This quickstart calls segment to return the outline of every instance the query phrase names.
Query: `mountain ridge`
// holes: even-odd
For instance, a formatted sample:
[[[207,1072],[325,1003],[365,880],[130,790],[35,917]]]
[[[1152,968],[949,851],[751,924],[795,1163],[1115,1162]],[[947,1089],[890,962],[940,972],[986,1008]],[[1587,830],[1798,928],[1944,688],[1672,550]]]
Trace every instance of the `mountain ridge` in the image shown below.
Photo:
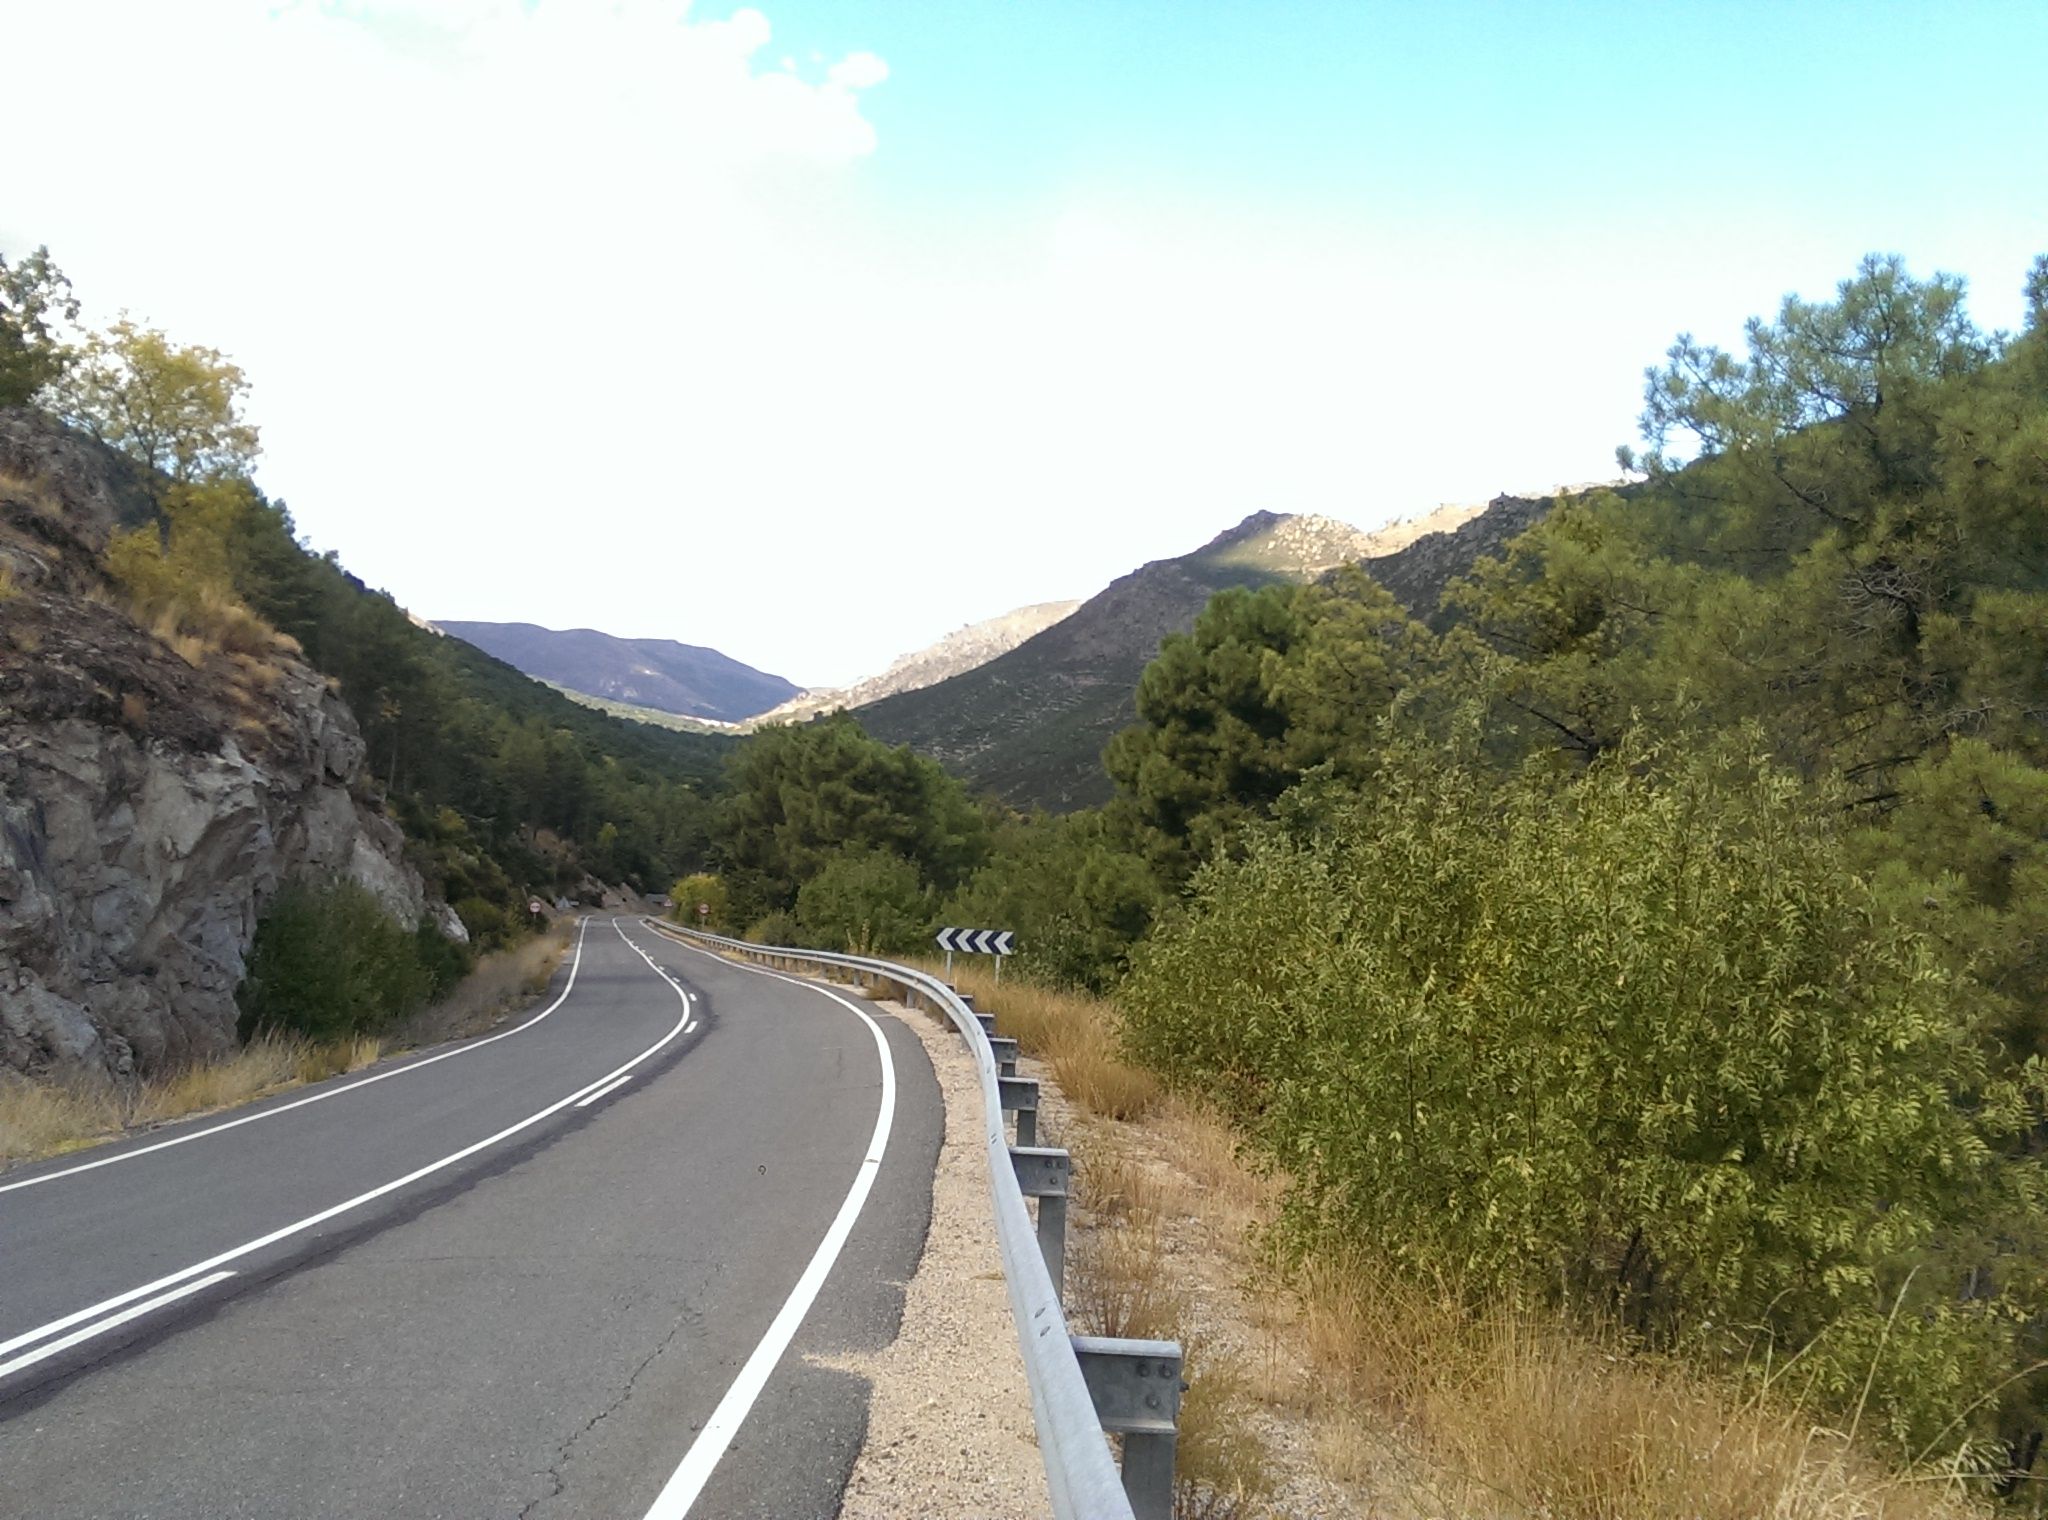
[[[617,704],[730,724],[757,715],[798,694],[802,689],[783,677],[758,670],[715,649],[663,639],[625,639],[593,628],[551,629],[538,624],[435,619],[431,625],[544,682]]]

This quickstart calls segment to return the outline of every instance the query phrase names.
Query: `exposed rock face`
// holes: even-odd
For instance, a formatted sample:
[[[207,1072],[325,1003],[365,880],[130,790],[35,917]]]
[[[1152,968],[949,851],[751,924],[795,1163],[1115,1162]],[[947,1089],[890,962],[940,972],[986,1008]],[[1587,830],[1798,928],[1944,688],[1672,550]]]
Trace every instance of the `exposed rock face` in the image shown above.
[[[362,789],[363,744],[352,716],[323,679],[284,645],[253,655],[192,647],[182,655],[121,611],[99,567],[108,532],[135,517],[119,461],[33,413],[0,411],[0,926],[0,1065],[26,1071],[95,1066],[117,1076],[149,1072],[232,1045],[237,1014],[233,998],[260,912],[283,883],[296,878],[351,878],[375,894],[396,919],[414,926],[426,915],[459,935],[459,921],[427,896],[402,852],[403,838]]]

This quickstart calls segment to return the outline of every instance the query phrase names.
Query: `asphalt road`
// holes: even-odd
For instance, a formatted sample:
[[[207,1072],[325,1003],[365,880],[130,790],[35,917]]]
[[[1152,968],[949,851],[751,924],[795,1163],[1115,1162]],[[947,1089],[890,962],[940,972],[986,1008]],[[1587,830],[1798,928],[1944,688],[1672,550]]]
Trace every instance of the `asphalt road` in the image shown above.
[[[866,1424],[866,1385],[847,1365],[891,1339],[925,1231],[943,1112],[920,1042],[859,998],[734,965],[668,941],[633,921],[596,918],[538,1018],[525,1026],[121,1143],[0,1174],[0,1515],[28,1517],[280,1517],[832,1516]]]

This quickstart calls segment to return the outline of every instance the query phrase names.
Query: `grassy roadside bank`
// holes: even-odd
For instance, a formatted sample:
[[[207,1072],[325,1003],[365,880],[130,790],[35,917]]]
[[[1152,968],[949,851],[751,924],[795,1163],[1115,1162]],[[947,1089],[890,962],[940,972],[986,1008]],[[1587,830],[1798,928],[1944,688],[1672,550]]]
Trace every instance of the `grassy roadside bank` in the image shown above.
[[[448,996],[385,1034],[320,1043],[294,1035],[262,1034],[228,1055],[125,1087],[103,1077],[43,1082],[0,1072],[0,1167],[57,1155],[172,1121],[241,1104],[298,1086],[366,1068],[384,1057],[482,1032],[527,1005],[545,989],[573,937],[574,923],[562,923],[540,936],[486,956]]]
[[[1943,1471],[1890,1471],[1849,1432],[1827,1429],[1806,1410],[1693,1365],[1637,1353],[1622,1339],[1543,1310],[1503,1303],[1472,1310],[1450,1291],[1433,1292],[1368,1254],[1282,1265],[1263,1243],[1286,1180],[1249,1162],[1230,1127],[1163,1091],[1153,1076],[1121,1058],[1114,1006],[1100,1000],[992,978],[970,964],[955,976],[1065,1095],[1051,1115],[1075,1157],[1080,1201],[1070,1257],[1070,1309],[1078,1327],[1108,1334],[1175,1335],[1191,1350],[1179,1516],[1228,1517],[1301,1512],[1302,1466],[1312,1467],[1321,1497],[1312,1512],[1386,1516],[1541,1516],[1548,1520],[1740,1520],[1764,1514],[1783,1520],[1957,1520],[1990,1514]]]

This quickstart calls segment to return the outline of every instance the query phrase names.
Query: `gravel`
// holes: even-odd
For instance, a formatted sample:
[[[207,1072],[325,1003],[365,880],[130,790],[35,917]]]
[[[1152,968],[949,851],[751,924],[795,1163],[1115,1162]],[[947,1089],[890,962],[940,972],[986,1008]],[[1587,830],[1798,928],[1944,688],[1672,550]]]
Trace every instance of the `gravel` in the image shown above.
[[[843,1496],[842,1520],[954,1520],[965,1515],[995,1520],[1047,1520],[1050,1509],[1025,1376],[1001,1268],[980,1120],[981,1100],[974,1065],[951,1023],[885,1003],[924,1042],[946,1103],[946,1128],[933,1183],[931,1225],[922,1257],[908,1287],[900,1331],[893,1344],[855,1369],[872,1381],[867,1437]]]

